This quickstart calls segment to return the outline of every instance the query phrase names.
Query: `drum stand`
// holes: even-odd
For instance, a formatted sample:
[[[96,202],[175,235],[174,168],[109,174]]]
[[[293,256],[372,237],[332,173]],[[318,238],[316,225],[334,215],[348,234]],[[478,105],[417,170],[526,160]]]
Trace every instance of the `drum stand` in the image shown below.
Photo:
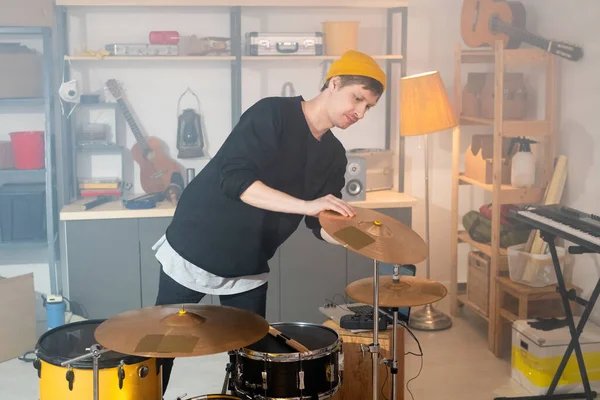
[[[392,377],[392,385],[391,400],[396,400],[397,396],[397,382],[396,380],[398,372],[398,362],[396,353],[397,343],[397,336],[398,314],[398,307],[393,307],[393,317],[392,340],[392,344],[391,348],[392,358],[390,359],[384,359],[383,363],[387,365],[390,369]],[[393,279],[392,277],[394,283],[399,283],[399,271],[400,265],[395,264],[393,268]]]
[[[368,348],[372,355],[372,374],[373,396],[373,400],[378,400],[378,377],[379,357],[380,349],[378,340],[379,328],[378,324],[379,318],[379,261],[374,259],[373,300],[373,344]]]
[[[379,312],[379,268],[378,261],[374,259],[374,278],[373,282],[374,287],[373,312],[373,344],[369,346],[369,350],[372,354],[373,369],[372,373],[373,393],[373,400],[377,400],[379,391],[378,384],[378,376],[379,358],[380,347],[378,342],[379,326],[378,328]],[[392,359],[383,359],[382,363],[390,368],[392,376],[392,387],[391,400],[396,400],[397,396],[397,387],[396,376],[398,373],[398,362],[396,354],[397,340],[398,308],[394,306],[393,311],[392,345],[391,347]],[[399,270],[400,266],[396,264],[393,270],[393,282],[399,283]]]
[[[67,379],[72,372],[70,369],[70,365],[75,362],[92,357],[93,357],[93,400],[99,400],[99,386],[98,388],[99,372],[98,360],[101,354],[111,350],[105,349],[101,350],[99,344],[94,344],[89,348],[85,349],[90,352],[90,353],[66,361],[61,363],[61,366],[68,366]]]

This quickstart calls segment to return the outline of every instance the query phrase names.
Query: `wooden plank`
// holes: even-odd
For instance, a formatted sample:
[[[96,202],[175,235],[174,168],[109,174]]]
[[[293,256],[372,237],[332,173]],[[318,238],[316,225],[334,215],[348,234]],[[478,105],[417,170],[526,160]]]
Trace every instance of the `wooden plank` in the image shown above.
[[[503,120],[503,128],[501,132],[503,137],[515,137],[519,136],[536,137],[548,136],[551,135],[550,122],[545,120]],[[461,116],[461,123],[468,125],[483,125],[494,126],[494,119],[479,118],[475,117]]]
[[[504,51],[501,41],[496,41],[495,46],[496,53],[495,62],[494,117],[493,160],[493,177],[492,214],[491,219],[492,223],[491,234],[491,251],[490,282],[494,282],[497,272],[500,243],[500,233],[501,223],[500,216],[501,192],[502,166],[502,152],[503,148],[502,144],[503,112],[503,95],[498,95],[504,93]],[[488,344],[489,351],[495,351],[495,343],[497,314],[495,290],[489,290],[489,313]]]
[[[271,0],[159,0],[56,0],[56,6],[128,6],[171,7],[191,7],[195,6],[226,7],[238,6],[247,7],[330,7],[353,8],[385,8],[408,7],[408,1],[404,0],[298,0],[281,0],[274,2]]]
[[[461,242],[470,244],[471,246],[485,254],[491,258],[491,246],[488,244],[478,242],[472,239],[466,231],[459,231],[457,237],[458,235],[458,241]],[[499,251],[500,256],[507,256],[507,250],[503,248],[500,248]]]
[[[545,62],[549,56],[548,53],[536,48],[523,48],[519,49],[503,49],[503,64],[507,65],[528,64],[541,62]],[[493,49],[485,48],[483,49],[466,49],[462,50],[461,59],[462,63],[483,63],[494,64],[496,56]]]
[[[541,198],[544,191],[540,188],[518,188],[511,185],[500,185],[500,191],[499,204],[525,204],[538,202]],[[494,192],[494,184],[486,184],[460,174],[459,180],[465,183],[474,185],[490,192]]]

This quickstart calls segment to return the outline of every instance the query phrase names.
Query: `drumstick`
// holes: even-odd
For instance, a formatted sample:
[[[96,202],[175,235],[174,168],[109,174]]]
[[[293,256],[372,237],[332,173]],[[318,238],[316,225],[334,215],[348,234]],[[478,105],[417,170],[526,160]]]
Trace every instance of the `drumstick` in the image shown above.
[[[302,353],[307,352],[310,350],[295,340],[292,339],[288,337],[281,332],[271,326],[269,328],[269,332],[272,336],[281,340],[284,342],[289,346]]]

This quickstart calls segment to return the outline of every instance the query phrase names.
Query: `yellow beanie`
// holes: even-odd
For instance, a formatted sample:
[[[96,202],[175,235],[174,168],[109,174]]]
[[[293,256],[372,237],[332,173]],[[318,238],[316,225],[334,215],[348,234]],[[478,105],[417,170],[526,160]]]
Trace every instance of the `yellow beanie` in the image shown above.
[[[363,53],[353,50],[348,50],[337,60],[333,62],[326,77],[326,81],[335,76],[344,75],[358,75],[372,78],[380,82],[385,90],[386,86],[386,76],[384,71],[379,66],[373,58]]]

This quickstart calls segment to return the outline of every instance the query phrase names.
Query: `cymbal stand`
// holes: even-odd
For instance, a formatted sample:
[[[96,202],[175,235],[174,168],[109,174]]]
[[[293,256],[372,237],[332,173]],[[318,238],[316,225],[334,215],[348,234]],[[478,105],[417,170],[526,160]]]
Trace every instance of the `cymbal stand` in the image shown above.
[[[372,355],[372,373],[373,395],[373,400],[378,400],[378,391],[379,387],[378,382],[378,378],[379,356],[380,350],[378,338],[379,330],[378,322],[379,314],[379,261],[374,259],[374,273],[373,286],[374,292],[373,313],[373,343],[368,347]]]
[[[99,400],[99,389],[98,385],[99,377],[99,371],[98,360],[101,354],[110,351],[109,349],[100,349],[100,345],[94,344],[89,348],[85,349],[91,353],[89,353],[66,361],[61,363],[61,366],[69,365],[69,369],[67,373],[67,379],[69,379],[69,374],[73,374],[70,369],[70,365],[78,361],[93,357],[93,400]]]
[[[392,340],[392,344],[391,348],[392,358],[390,359],[384,359],[383,362],[390,368],[392,377],[392,385],[391,400],[396,400],[397,392],[397,380],[396,380],[398,372],[398,362],[396,354],[397,340],[398,311],[399,309],[395,306],[393,309],[393,317]],[[392,278],[394,283],[399,283],[399,271],[400,265],[395,264],[393,268],[393,276]]]

